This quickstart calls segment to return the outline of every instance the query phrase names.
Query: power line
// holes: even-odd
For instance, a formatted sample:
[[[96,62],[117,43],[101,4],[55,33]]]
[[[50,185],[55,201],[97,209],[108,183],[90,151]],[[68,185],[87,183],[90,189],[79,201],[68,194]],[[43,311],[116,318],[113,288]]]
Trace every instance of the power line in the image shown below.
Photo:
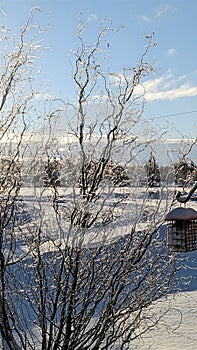
[[[171,117],[184,115],[188,114],[197,113],[197,110],[192,110],[194,111],[188,111],[179,113],[169,114],[158,116],[153,119],[155,119],[158,118],[156,119],[162,118]]]

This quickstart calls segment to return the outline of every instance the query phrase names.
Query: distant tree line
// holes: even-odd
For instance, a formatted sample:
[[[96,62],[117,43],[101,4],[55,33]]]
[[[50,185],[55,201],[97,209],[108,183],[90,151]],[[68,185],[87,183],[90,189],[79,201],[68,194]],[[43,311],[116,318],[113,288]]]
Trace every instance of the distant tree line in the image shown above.
[[[136,164],[127,168],[123,167],[120,163],[113,163],[108,161],[101,175],[103,181],[108,182],[115,186],[131,186],[135,185],[136,178],[136,174],[138,174],[138,178],[141,178],[141,186],[156,187],[160,186],[161,182],[163,183],[167,182],[174,183],[181,186],[187,186],[197,180],[197,167],[193,161],[182,158],[172,165],[159,166],[152,153],[148,161],[145,165]],[[0,182],[1,186],[6,188],[17,184],[17,186],[32,183],[38,186],[52,187],[61,186],[71,186],[78,183],[82,180],[76,177],[78,165],[73,163],[69,158],[59,159],[55,157],[45,159],[37,159],[34,165],[32,165],[31,170],[27,175],[25,171],[26,166],[23,159],[23,164],[19,161],[11,160],[7,157],[2,157],[0,161]],[[88,187],[94,179],[96,169],[99,170],[104,160],[96,161],[91,160],[85,164],[85,168],[84,173]]]

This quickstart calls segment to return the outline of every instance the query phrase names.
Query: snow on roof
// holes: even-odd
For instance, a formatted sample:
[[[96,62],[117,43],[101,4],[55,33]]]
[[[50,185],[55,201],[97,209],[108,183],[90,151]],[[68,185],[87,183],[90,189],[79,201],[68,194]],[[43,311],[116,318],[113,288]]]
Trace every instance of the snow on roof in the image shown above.
[[[179,207],[174,209],[168,213],[166,215],[164,219],[165,220],[172,220],[170,221],[177,220],[193,220],[197,219],[197,211],[192,208],[187,208]]]

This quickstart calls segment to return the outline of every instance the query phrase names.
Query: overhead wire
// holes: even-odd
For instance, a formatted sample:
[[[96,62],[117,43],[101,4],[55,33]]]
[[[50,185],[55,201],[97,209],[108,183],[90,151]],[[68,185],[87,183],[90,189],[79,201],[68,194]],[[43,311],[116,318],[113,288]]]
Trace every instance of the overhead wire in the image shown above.
[[[192,110],[194,111],[189,111],[177,113],[162,115],[154,117],[154,119],[164,118],[169,117],[179,116],[188,114],[197,113],[197,110]]]

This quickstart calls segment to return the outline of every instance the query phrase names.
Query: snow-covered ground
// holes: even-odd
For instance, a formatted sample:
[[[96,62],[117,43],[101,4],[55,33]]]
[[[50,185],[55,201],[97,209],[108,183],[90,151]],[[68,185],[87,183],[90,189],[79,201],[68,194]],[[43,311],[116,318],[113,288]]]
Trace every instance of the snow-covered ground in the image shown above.
[[[111,224],[107,226],[102,226],[96,225],[89,231],[87,230],[83,237],[83,246],[94,244],[109,244],[111,240],[124,236],[129,233],[134,223],[135,225],[135,230],[140,231],[147,227],[154,231],[160,221],[161,222],[166,214],[166,210],[171,201],[168,199],[169,193],[174,193],[175,188],[156,188],[148,191],[146,187],[117,187],[111,195],[107,192],[102,194],[101,198],[97,202],[96,210],[102,207],[105,202],[105,219],[108,215],[110,221],[113,216]],[[57,191],[57,201],[58,209],[61,214],[57,226],[57,218],[53,208],[53,195],[51,189],[29,188],[22,188],[20,193],[23,203],[27,210],[32,212],[33,217],[32,224],[36,217],[42,221],[42,227],[47,235],[53,238],[59,239],[64,236],[64,242],[67,237],[71,243],[73,242],[73,237],[70,231],[70,216],[77,202],[78,208],[83,208],[83,202],[78,202],[78,194],[76,190],[74,199],[72,189],[59,187]],[[191,201],[188,205],[197,210],[197,201]],[[94,203],[90,210],[94,210]],[[23,233],[26,227],[23,226]],[[158,198],[153,197],[158,194]],[[177,201],[177,206],[181,205]],[[76,241],[76,231],[74,240]],[[27,220],[28,211],[25,220]],[[99,217],[97,221],[99,224]]]
[[[168,310],[165,316],[159,324],[152,330],[146,333],[139,339],[132,341],[130,346],[130,350],[197,350],[197,290],[192,292],[183,293],[172,296],[169,296],[168,299],[157,301],[159,302],[155,303],[154,310],[159,313]],[[119,350],[121,348],[117,345],[115,350]],[[0,343],[0,350],[4,350],[3,349]]]
[[[131,346],[132,350],[197,350],[197,291],[192,292],[183,293],[173,296],[169,296],[167,300],[162,300],[156,303],[155,310],[159,312],[169,308],[169,310],[164,317],[157,327],[145,334],[141,338],[133,342]]]
[[[193,287],[186,292],[178,294],[174,296],[170,295],[167,299],[163,299],[154,304],[154,312],[159,313],[167,311],[164,317],[157,327],[145,334],[139,339],[132,342],[130,349],[135,350],[197,350],[197,292],[196,283],[194,283]],[[24,214],[27,219],[27,225],[31,225],[28,214],[28,212],[31,214],[31,209],[36,209],[32,211],[37,216],[39,210],[42,208],[44,216],[42,218],[44,224],[46,220],[46,225],[49,231],[53,232],[52,228],[54,219],[48,210],[47,199],[48,194],[47,193],[40,198],[40,193],[39,189],[30,189],[26,188],[22,189],[21,196],[23,198],[23,202],[27,205],[27,214],[24,210]],[[137,205],[141,206],[146,189],[145,188],[135,197],[135,201],[131,204],[131,197],[125,201],[126,207],[124,220],[119,223],[116,230],[114,232],[119,236],[126,233],[125,230],[135,218],[132,218],[132,205],[136,206]],[[69,190],[61,189],[60,192],[62,202],[65,207],[67,201],[69,202],[70,195]],[[124,188],[123,189],[115,191],[115,197],[133,190]],[[18,246],[19,254],[22,254],[26,248],[22,241]],[[192,266],[191,274],[197,279],[197,266]],[[148,203],[148,211],[154,206],[154,200],[150,200]],[[161,212],[165,211],[166,202],[164,200],[160,207]],[[197,210],[197,202],[192,202],[188,204]],[[195,254],[195,262],[197,253],[194,252],[190,254],[193,259]],[[98,235],[95,231],[95,237]],[[141,223],[143,226],[144,222]],[[25,223],[23,227],[25,228]]]

